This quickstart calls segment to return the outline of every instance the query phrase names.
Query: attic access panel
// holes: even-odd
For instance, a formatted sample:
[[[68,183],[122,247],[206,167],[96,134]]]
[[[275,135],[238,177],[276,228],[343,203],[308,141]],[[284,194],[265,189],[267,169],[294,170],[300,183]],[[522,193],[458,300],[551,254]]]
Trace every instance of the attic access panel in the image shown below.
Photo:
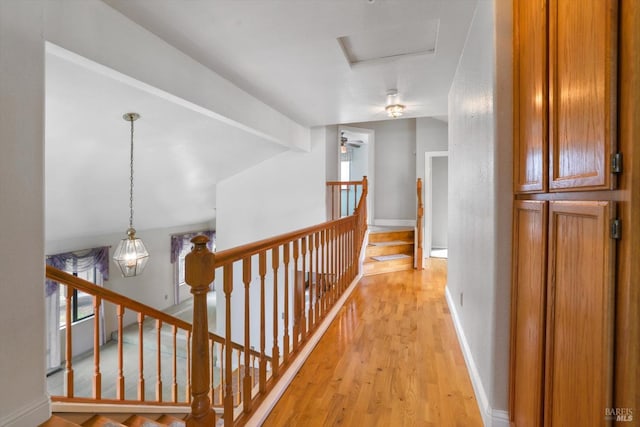
[[[356,34],[339,37],[337,41],[347,60],[351,66],[399,59],[404,57],[422,55],[435,55],[439,25],[439,19],[426,20],[422,25],[410,25],[398,27],[379,29]]]

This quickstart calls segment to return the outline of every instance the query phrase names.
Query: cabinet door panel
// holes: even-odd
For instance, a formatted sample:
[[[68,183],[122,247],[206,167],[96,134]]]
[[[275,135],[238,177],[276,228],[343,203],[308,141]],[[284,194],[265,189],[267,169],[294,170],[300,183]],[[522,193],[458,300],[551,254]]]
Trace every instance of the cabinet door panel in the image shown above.
[[[600,426],[606,424],[604,410],[612,405],[613,298],[614,294],[613,261],[615,245],[609,235],[609,227],[612,202],[550,202],[549,213],[549,241],[546,370],[545,379],[545,426]]]
[[[547,19],[546,0],[519,0],[514,3],[515,42],[514,109],[515,130],[514,159],[514,175],[515,189],[517,193],[546,191],[547,181],[547,64]]]
[[[549,187],[551,191],[558,191],[613,188],[614,183],[610,171],[611,155],[615,150],[615,141],[617,34],[617,0],[550,0],[549,21],[549,80],[550,113],[549,117],[550,147]]]
[[[516,201],[514,207],[513,280],[512,287],[511,317],[510,394],[511,398],[510,407],[511,424],[515,427],[540,427],[542,420],[544,349],[545,324],[547,244],[547,202],[531,201]]]

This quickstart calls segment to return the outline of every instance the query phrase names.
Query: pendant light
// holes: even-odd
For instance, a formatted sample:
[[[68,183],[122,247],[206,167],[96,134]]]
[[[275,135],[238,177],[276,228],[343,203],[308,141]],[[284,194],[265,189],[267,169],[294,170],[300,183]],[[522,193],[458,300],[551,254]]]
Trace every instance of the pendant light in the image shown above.
[[[406,107],[398,102],[398,93],[397,89],[390,89],[387,93],[387,105],[385,109],[386,112],[389,117],[394,119],[399,117],[403,115],[405,108]]]
[[[130,122],[130,195],[129,206],[130,210],[129,223],[129,227],[127,231],[127,237],[121,240],[115,250],[113,258],[119,267],[124,277],[132,277],[141,274],[147,263],[149,255],[141,239],[136,238],[133,226],[133,147],[134,121],[140,118],[140,115],[136,113],[127,113],[123,115],[123,119]]]

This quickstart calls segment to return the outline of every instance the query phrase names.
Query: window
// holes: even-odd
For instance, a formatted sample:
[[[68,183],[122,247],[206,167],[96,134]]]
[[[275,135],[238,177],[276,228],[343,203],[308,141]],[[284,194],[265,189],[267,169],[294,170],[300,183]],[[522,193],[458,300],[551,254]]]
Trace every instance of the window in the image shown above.
[[[74,323],[91,317],[94,315],[93,304],[93,298],[92,296],[81,291],[69,288],[68,291],[72,292],[71,299],[71,322]],[[75,272],[64,269],[75,276],[93,283],[101,283],[100,272],[95,268],[81,272]],[[65,293],[66,289],[64,289],[59,292],[60,306],[60,315],[59,324],[61,328],[66,326],[66,305],[67,301]]]
[[[192,238],[199,235],[203,235],[209,238],[207,246],[210,251],[215,252],[215,230],[207,230],[203,231],[172,235],[171,238],[171,261],[174,265],[175,283],[175,302],[177,305],[180,301],[180,287],[186,285],[185,280],[185,259],[191,250],[193,245],[191,241]]]

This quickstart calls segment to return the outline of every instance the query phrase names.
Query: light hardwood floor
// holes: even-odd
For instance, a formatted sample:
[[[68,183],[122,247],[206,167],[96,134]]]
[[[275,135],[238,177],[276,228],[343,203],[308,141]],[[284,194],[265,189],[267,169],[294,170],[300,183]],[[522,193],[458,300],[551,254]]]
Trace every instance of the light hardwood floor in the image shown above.
[[[446,260],[430,259],[425,270],[421,272],[415,270],[370,276],[363,279],[265,422],[264,426],[415,426],[482,426],[481,418],[444,295],[446,280]]]

